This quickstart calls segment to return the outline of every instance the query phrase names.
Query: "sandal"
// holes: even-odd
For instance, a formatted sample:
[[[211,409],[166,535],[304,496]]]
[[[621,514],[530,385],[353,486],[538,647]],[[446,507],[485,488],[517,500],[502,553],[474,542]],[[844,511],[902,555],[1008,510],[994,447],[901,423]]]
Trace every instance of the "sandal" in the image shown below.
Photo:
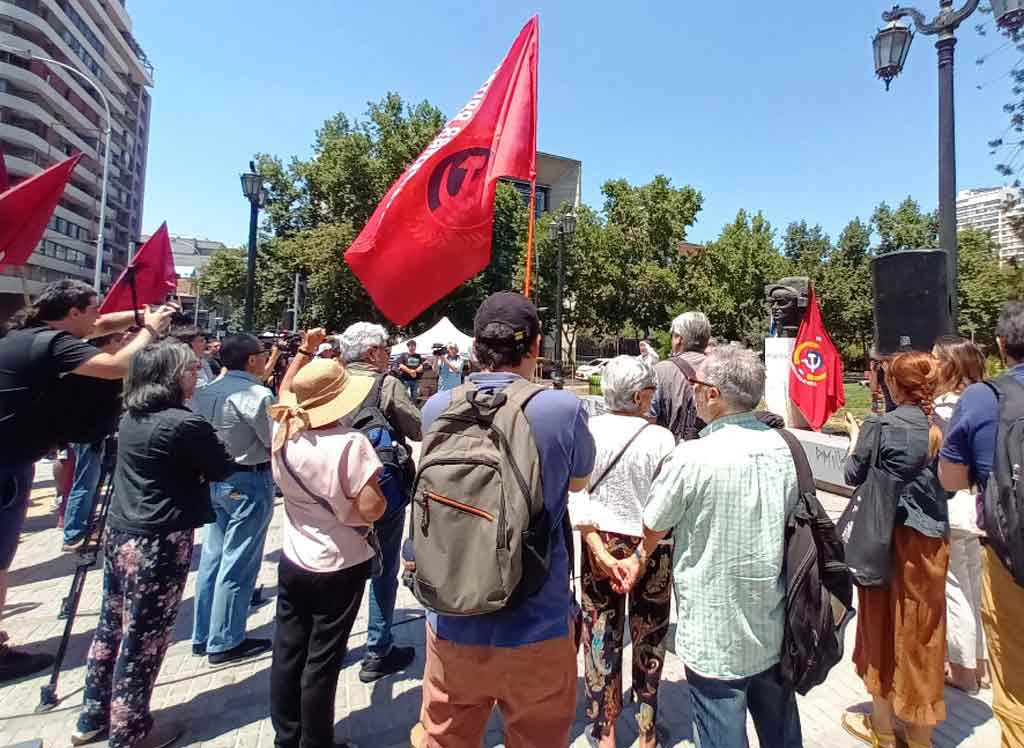
[[[897,748],[895,733],[877,733],[873,728],[869,714],[848,711],[843,714],[841,722],[842,726],[846,732],[872,748]]]

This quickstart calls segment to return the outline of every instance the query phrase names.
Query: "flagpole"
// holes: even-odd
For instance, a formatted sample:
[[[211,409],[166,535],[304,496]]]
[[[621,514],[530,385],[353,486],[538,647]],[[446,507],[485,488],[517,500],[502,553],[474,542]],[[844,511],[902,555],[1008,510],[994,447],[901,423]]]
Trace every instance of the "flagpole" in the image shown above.
[[[535,179],[532,179],[530,185],[530,193],[528,226],[527,249],[525,269],[524,294],[525,298],[530,298],[532,281],[533,251],[535,224],[535,212],[536,184]]]

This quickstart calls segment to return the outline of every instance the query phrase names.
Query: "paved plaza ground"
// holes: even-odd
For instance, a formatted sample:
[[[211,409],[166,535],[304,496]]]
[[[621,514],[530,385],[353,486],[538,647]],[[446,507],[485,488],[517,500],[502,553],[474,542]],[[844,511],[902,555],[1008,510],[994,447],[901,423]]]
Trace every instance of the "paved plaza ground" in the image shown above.
[[[274,743],[268,708],[270,655],[235,665],[213,667],[191,654],[190,642],[198,548],[170,648],[151,704],[158,715],[185,721],[189,729],[179,745],[208,748],[267,748]],[[425,640],[423,610],[408,591],[401,587],[396,615],[396,641],[417,647],[417,660],[409,672],[364,686],[357,678],[358,664],[364,650],[367,615],[365,597],[337,692],[336,735],[353,739],[362,748],[395,748],[408,745],[408,731],[418,717]],[[68,593],[75,557],[59,554],[61,540],[51,506],[53,486],[48,465],[40,463],[29,516],[13,568],[4,624],[13,641],[31,650],[55,652],[65,624],[56,618],[62,598]],[[39,702],[39,689],[49,676],[44,674],[0,689],[0,747],[32,738],[42,738],[45,747],[67,746],[81,702],[85,660],[101,599],[101,572],[97,569],[89,573],[59,687],[62,703],[52,712],[40,715],[32,713]],[[845,734],[838,722],[843,709],[866,704],[866,694],[848,661],[835,668],[828,681],[799,702],[805,741],[807,747],[852,748],[860,744]],[[937,731],[936,747],[996,748],[1000,734],[990,711],[990,692],[974,697],[946,689],[949,718]],[[691,733],[687,689],[680,660],[669,653],[660,694],[660,723],[669,733],[668,746],[689,746]],[[277,563],[280,554],[283,510],[278,498],[259,581],[270,603],[253,611],[248,622],[251,636],[272,637]],[[619,723],[623,746],[634,740],[633,713],[628,707]],[[500,723],[495,715],[484,745],[490,747],[502,745]],[[573,747],[584,747],[582,709],[578,707]],[[843,499],[826,497],[830,513],[841,511]],[[751,745],[758,745],[751,726]]]

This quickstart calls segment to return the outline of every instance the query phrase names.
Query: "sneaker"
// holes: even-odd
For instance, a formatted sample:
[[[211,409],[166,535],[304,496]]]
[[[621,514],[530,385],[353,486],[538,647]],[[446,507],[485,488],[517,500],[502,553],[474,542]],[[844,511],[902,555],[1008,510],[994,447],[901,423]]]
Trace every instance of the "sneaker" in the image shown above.
[[[415,659],[415,647],[403,647],[393,646],[387,654],[381,657],[370,655],[363,660],[359,674],[359,680],[364,683],[371,683],[381,678],[398,672],[408,667]]]
[[[41,672],[51,667],[56,659],[53,655],[45,653],[28,653],[9,647],[4,647],[0,656],[0,684],[17,680]]]
[[[108,728],[104,727],[99,729],[86,731],[80,731],[76,729],[72,734],[70,738],[72,746],[81,746],[106,740],[108,736]]]
[[[247,638],[234,648],[221,652],[209,654],[209,661],[211,665],[216,665],[228,663],[263,654],[271,650],[272,646],[271,640],[267,639],[261,639]]]
[[[85,536],[80,536],[74,540],[62,543],[62,552],[68,553],[80,551],[85,542]]]
[[[171,721],[165,721],[163,722],[155,722],[147,735],[139,742],[134,745],[134,748],[164,748],[173,744],[180,738],[184,731],[183,727],[180,723]]]
[[[207,655],[206,644],[204,643],[192,643],[192,652],[193,656],[199,657],[203,657]]]

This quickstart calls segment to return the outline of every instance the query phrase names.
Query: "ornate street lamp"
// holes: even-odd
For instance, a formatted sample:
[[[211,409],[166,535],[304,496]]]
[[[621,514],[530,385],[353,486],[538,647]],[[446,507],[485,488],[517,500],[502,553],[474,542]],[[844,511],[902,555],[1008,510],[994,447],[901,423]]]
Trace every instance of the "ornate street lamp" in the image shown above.
[[[556,310],[555,361],[554,386],[560,390],[564,385],[563,374],[562,342],[563,334],[562,326],[564,285],[564,253],[566,245],[572,241],[576,228],[576,217],[574,213],[569,212],[552,221],[549,227],[549,238],[556,243],[557,251],[557,287]]]
[[[1024,0],[991,0],[990,4],[992,12],[998,27],[1007,32],[1014,32],[1020,29],[1024,24]]]
[[[914,35],[908,26],[893,21],[887,26],[879,30],[874,38],[873,43],[876,75],[885,82],[886,90],[889,90],[891,81],[901,73]]]
[[[260,208],[265,201],[265,194],[262,177],[256,170],[254,163],[250,162],[250,172],[239,175],[244,195],[250,204],[250,221],[248,246],[247,277],[245,303],[244,320],[245,331],[250,332],[254,330],[255,277],[256,263],[258,216]]]
[[[937,36],[939,80],[939,187],[940,244],[947,254],[947,281],[949,297],[950,331],[956,330],[958,310],[957,264],[955,124],[953,67],[956,29],[978,8],[980,0],[967,0],[961,8],[953,10],[954,0],[939,0],[940,12],[930,23],[921,11],[914,8],[895,6],[881,16],[889,25],[879,31],[873,42],[876,73],[885,82],[887,91],[892,79],[902,70],[912,38],[909,28],[896,23],[907,16],[912,19],[918,33]],[[1018,22],[1018,9],[1022,4],[1020,0],[993,0],[992,4],[998,23]],[[995,9],[1001,5],[1001,13]]]

